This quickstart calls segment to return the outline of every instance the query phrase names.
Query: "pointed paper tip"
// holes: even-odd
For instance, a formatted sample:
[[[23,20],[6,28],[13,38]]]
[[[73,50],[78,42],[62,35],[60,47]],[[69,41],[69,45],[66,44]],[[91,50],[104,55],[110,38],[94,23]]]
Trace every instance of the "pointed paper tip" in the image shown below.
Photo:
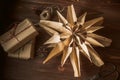
[[[102,63],[101,63],[96,66],[100,67],[104,65],[104,64],[103,60]]]
[[[85,12],[84,14],[86,17],[87,13],[87,12]]]
[[[56,11],[59,16],[60,14],[60,13],[57,9]]]
[[[43,62],[44,65],[46,62]]]
[[[101,20],[104,20],[104,17],[97,17]]]
[[[56,11],[59,19],[60,21],[61,16],[60,12],[58,10]]]
[[[87,13],[86,11],[83,15],[84,19],[86,17]]]
[[[104,28],[104,26],[99,26],[102,28]]]
[[[75,76],[77,78],[81,76],[80,74],[76,74],[78,75],[74,74],[74,78]]]
[[[61,63],[61,67],[65,66],[63,65],[65,64]]]
[[[103,45],[101,45],[101,47],[106,47]]]
[[[43,45],[51,44],[49,42],[48,44],[48,41],[44,42]]]
[[[110,39],[110,46],[112,42],[112,39]]]
[[[58,12],[60,11],[56,10],[57,13],[60,13]]]
[[[71,5],[68,6],[68,8],[73,8],[74,7],[72,3]]]
[[[50,59],[49,55],[43,62],[43,64],[44,64],[50,60]]]
[[[87,13],[86,11],[83,15],[84,15],[85,18],[87,14]]]
[[[104,65],[104,61],[100,66],[100,67]]]
[[[65,62],[62,60],[61,63],[61,67],[63,67]]]
[[[43,25],[46,24],[47,20],[40,20],[39,25]]]
[[[44,64],[48,61],[46,60],[44,60],[43,63]]]
[[[99,45],[102,47],[106,47],[104,45],[100,43]]]
[[[46,42],[42,44],[44,44],[45,45],[49,43]]]
[[[89,61],[92,63],[93,63],[91,57],[88,57]]]
[[[73,7],[74,7],[72,3],[70,6]]]
[[[46,20],[40,20],[40,22],[44,22]]]
[[[104,28],[104,26],[98,26],[98,29],[96,31],[100,29]],[[97,27],[96,25],[95,27]]]
[[[70,9],[73,10],[74,10],[74,8],[73,3],[71,6],[70,4]]]
[[[60,19],[64,20],[62,14],[58,11],[56,11],[59,18]]]

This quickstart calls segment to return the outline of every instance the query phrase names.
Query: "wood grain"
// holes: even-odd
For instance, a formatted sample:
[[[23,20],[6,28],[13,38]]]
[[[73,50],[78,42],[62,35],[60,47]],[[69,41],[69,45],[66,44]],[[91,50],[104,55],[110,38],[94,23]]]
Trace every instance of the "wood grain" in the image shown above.
[[[114,65],[116,66],[116,70],[105,77],[99,77],[97,80],[117,80],[118,72],[120,73],[120,25],[120,1],[118,0],[80,0],[80,2],[75,2],[68,0],[7,0],[3,1],[1,0],[0,21],[1,22],[0,26],[0,34],[2,34],[11,28],[8,26],[12,23],[17,21],[17,22],[21,21],[26,18],[30,18],[33,22],[34,23],[38,22],[40,18],[39,17],[36,13],[36,9],[37,11],[38,7],[41,12],[45,7],[56,6],[65,7],[65,11],[61,13],[65,16],[66,12],[66,7],[71,4],[72,4],[76,7],[75,8],[77,15],[78,16],[87,11],[88,12],[87,19],[87,20],[91,19],[95,17],[103,16],[105,18],[103,26],[105,26],[105,28],[96,32],[97,33],[112,39],[113,41],[111,46],[106,48],[95,48],[105,62],[105,66],[109,64],[110,67],[107,66],[108,70],[112,70],[111,69],[109,63]],[[73,76],[73,72],[72,67],[68,59],[67,63],[64,65],[65,70],[64,71],[60,71],[59,72],[58,67],[60,63],[60,57],[57,57],[53,59],[46,64],[43,65],[42,62],[43,61],[45,57],[36,56],[35,58],[27,61],[23,60],[16,59],[10,58],[7,57],[7,53],[4,52],[2,48],[0,48],[0,64],[3,66],[0,66],[0,74],[1,80],[54,80],[95,80],[95,79],[96,75],[102,73],[100,72],[101,68],[99,68],[90,63],[82,54],[81,57],[81,70],[82,76],[79,78],[74,78]],[[46,36],[42,37],[41,35],[47,35],[47,34],[43,29],[39,28],[40,35],[38,38],[36,42],[36,53],[40,45],[42,47],[42,43],[46,40],[47,40],[49,36]],[[57,17],[54,17],[53,20],[57,20]]]

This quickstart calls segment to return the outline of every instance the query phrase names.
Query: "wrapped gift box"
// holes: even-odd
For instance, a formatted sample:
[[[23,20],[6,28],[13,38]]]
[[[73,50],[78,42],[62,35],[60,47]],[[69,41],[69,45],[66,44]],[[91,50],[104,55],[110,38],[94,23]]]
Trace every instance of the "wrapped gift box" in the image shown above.
[[[9,53],[13,52],[22,46],[27,42],[31,40],[37,36],[38,34],[38,33],[35,28],[34,26],[29,19],[26,19],[20,23],[16,26],[15,26],[10,30],[1,36],[0,37],[0,42],[4,50]]]
[[[34,52],[35,40],[30,40],[32,41],[29,41],[24,45],[22,47],[11,53],[8,53],[9,58],[10,57],[22,59],[28,59],[33,58],[34,54]]]

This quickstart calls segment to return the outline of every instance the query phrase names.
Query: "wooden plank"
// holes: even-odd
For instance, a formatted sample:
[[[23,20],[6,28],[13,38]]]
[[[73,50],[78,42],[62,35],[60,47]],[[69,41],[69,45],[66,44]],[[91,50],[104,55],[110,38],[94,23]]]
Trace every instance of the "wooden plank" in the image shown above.
[[[10,28],[8,28],[9,24],[10,24],[15,21],[20,21],[27,17],[28,18],[29,18],[35,23],[39,21],[39,16],[35,14],[35,10],[32,9],[35,8],[40,8],[40,10],[43,10],[43,7],[51,6],[53,5],[57,6],[66,7],[71,4],[74,4],[77,15],[78,16],[87,11],[88,12],[87,19],[87,20],[100,16],[104,16],[105,20],[103,26],[104,24],[105,28],[96,32],[97,33],[101,35],[105,36],[112,39],[113,41],[111,47],[105,48],[96,48],[97,51],[101,56],[105,63],[111,63],[116,65],[117,69],[117,70],[120,74],[120,59],[119,55],[120,51],[119,52],[120,46],[120,36],[119,38],[120,32],[120,18],[119,14],[120,14],[119,8],[120,10],[120,5],[119,0],[91,0],[80,0],[80,2],[75,2],[67,0],[20,0],[16,3],[14,5],[14,0],[10,2],[12,3],[10,4],[9,5],[10,0],[6,5],[1,5],[2,7],[3,12],[1,13],[0,14],[2,16],[6,16],[1,18],[2,22],[2,27],[0,27],[0,32],[1,34]],[[59,72],[58,67],[60,63],[60,58],[62,57],[57,57],[48,62],[47,64],[43,65],[42,62],[43,61],[45,57],[44,58],[38,57],[36,56],[34,59],[26,61],[17,59],[9,58],[6,57],[6,53],[0,47],[0,59],[1,63],[0,64],[3,66],[0,66],[0,72],[1,76],[0,77],[5,79],[0,79],[3,80],[54,80],[52,79],[57,80],[86,80],[94,78],[95,75],[99,73],[100,68],[97,67],[92,64],[82,55],[81,58],[81,70],[82,76],[79,78],[74,78],[73,76],[73,72],[72,67],[69,61],[69,59],[67,62],[64,67],[65,69],[64,71],[60,71]],[[39,38],[37,41],[36,50],[38,50],[38,47],[43,45],[41,44],[50,36],[45,36],[44,38],[41,36],[39,36]],[[115,80],[113,76],[116,76],[116,72],[113,72],[115,73],[109,75],[107,78],[103,79],[104,80]],[[40,31],[41,35],[47,35],[44,30],[40,28]],[[61,14],[66,15],[66,10]],[[8,7],[12,6],[12,9]]]

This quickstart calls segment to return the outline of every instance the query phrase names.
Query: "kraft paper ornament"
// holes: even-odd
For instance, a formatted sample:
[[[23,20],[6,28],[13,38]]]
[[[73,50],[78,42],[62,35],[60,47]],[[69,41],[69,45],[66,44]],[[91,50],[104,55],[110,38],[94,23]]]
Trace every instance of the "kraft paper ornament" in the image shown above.
[[[80,54],[82,54],[86,56],[90,61],[90,62],[95,64],[95,65],[99,67],[103,65],[104,63],[101,58],[100,58],[98,54],[92,46],[92,45],[97,46],[103,47],[110,46],[110,44],[112,41],[112,40],[96,34],[94,32],[104,27],[102,26],[96,25],[103,21],[103,17],[99,17],[88,21],[85,21],[85,20],[87,13],[85,13],[78,18],[76,16],[75,10],[73,5],[69,5],[67,11],[67,18],[64,18],[61,14],[61,13],[57,11],[58,16],[59,20],[59,22],[52,21],[46,20],[40,20],[40,24],[39,22],[40,27],[44,28],[52,37],[43,44],[49,44],[49,47],[53,47],[52,51],[50,52],[48,56],[44,61],[43,63],[45,63],[49,61],[51,59],[57,55],[63,54],[62,55],[61,62],[61,66],[64,66],[65,63],[68,58],[70,58],[71,63],[73,67],[74,73],[74,77],[79,77],[81,76],[80,67]]]

